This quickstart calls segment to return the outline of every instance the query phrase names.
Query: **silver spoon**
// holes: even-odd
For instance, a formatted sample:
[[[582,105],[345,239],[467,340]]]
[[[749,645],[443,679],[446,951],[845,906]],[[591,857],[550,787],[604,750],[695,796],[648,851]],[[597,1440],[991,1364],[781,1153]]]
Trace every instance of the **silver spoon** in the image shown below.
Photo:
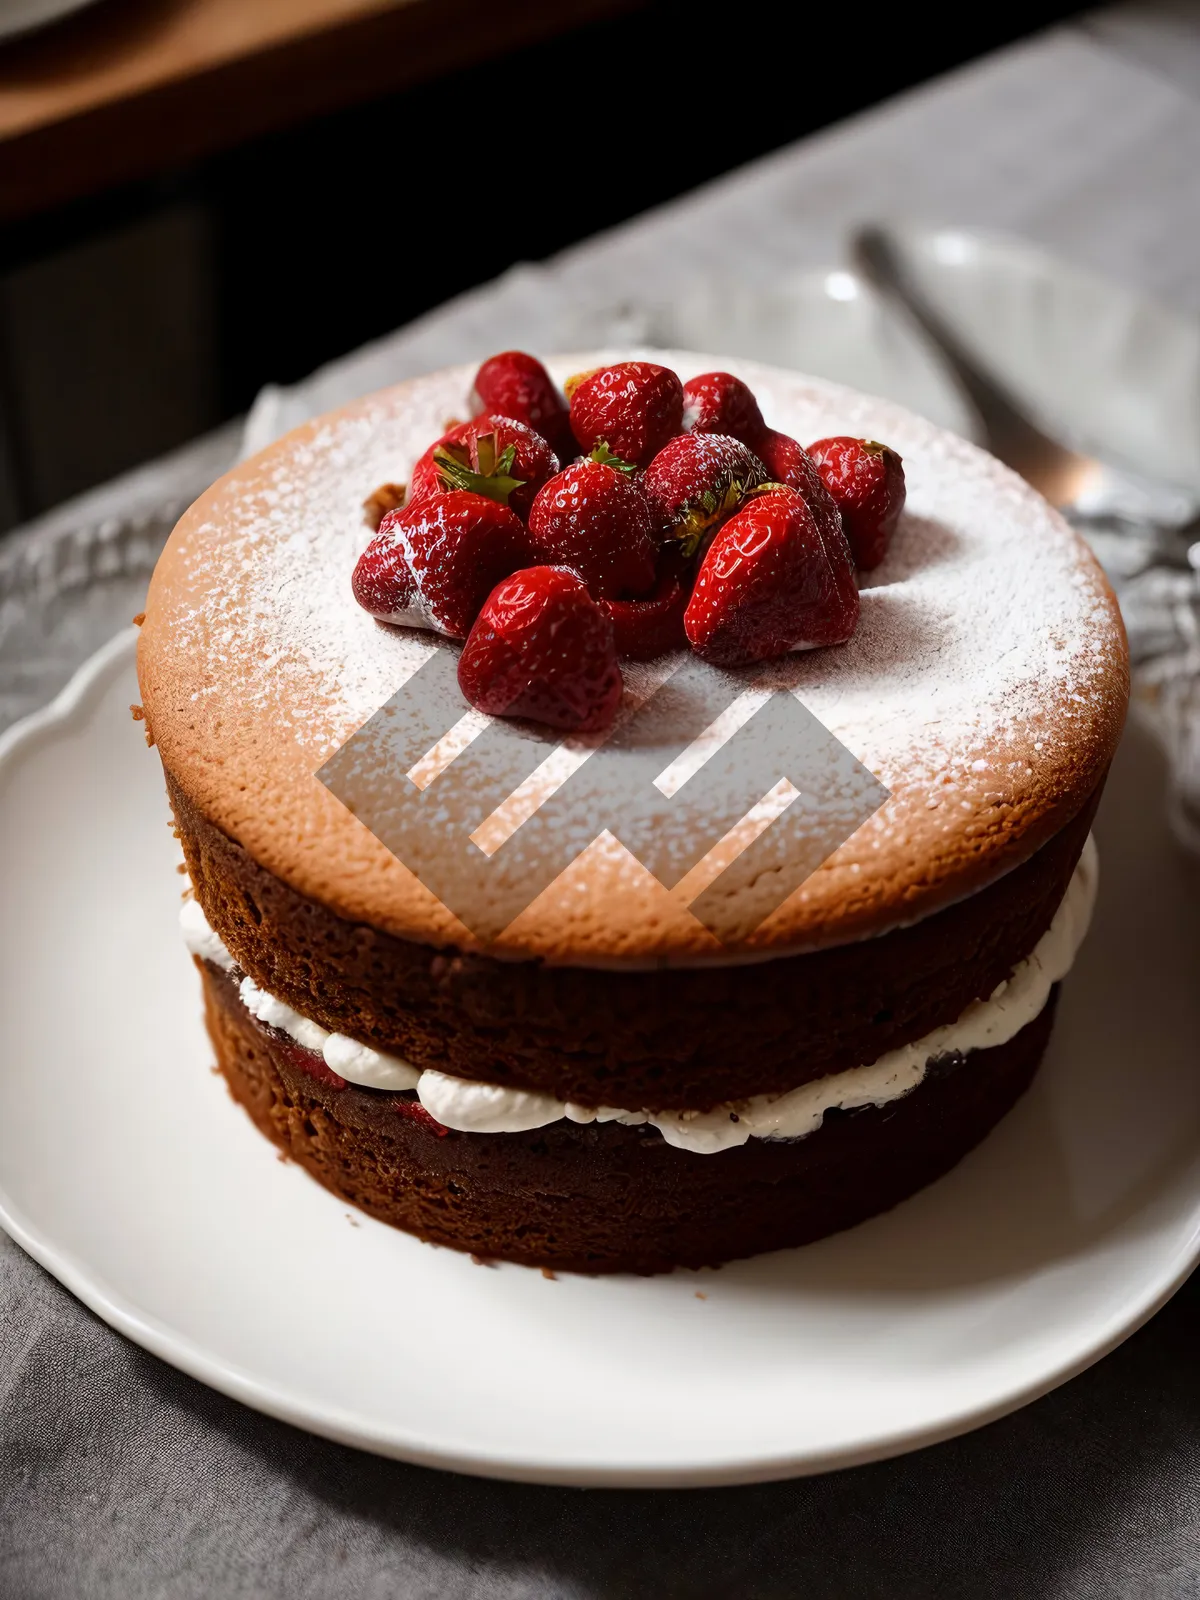
[[[1103,548],[1101,557],[1127,577],[1155,561],[1184,567],[1200,529],[1200,503],[1185,491],[1149,480],[1093,456],[1083,454],[1054,439],[1034,423],[998,378],[986,369],[912,279],[892,238],[879,225],[864,225],[851,238],[852,259],[862,276],[878,291],[903,308],[937,350],[978,418],[981,438],[992,453],[1015,470]]]

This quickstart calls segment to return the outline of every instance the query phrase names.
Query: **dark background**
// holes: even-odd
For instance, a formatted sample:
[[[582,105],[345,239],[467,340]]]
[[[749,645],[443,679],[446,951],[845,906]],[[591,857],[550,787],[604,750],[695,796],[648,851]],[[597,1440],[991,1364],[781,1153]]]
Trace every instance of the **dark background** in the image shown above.
[[[913,8],[782,7],[742,0],[727,10],[656,2],[459,73],[263,138],[183,172],[9,225],[0,236],[0,527],[11,524],[243,411],[263,382],[289,382],[521,260],[538,260],[781,146],[1075,12],[1080,7],[1042,3],[966,9],[948,25]]]

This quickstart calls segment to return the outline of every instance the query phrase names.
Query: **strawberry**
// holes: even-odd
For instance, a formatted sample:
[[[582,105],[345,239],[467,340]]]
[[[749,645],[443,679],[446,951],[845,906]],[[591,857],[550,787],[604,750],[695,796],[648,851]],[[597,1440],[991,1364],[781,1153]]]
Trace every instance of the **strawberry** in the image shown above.
[[[683,391],[677,375],[668,369],[639,360],[601,368],[582,379],[572,391],[569,416],[574,436],[585,452],[604,442],[612,454],[635,466],[644,467],[682,427]]]
[[[428,493],[459,489],[479,494],[511,507],[523,519],[527,516],[534,497],[542,485],[559,470],[559,459],[541,434],[514,419],[490,414],[453,428],[422,457],[414,471],[410,503]]]
[[[685,630],[693,649],[705,660],[721,666],[738,666],[799,650],[844,642],[851,636],[858,622],[859,600],[844,540],[833,556],[805,496],[792,488],[771,486],[755,496],[718,531],[704,559],[685,616]]]
[[[410,1121],[434,1133],[437,1138],[445,1138],[449,1132],[448,1128],[436,1120],[416,1098],[408,1099],[397,1096],[392,1098],[391,1103],[393,1110]]]
[[[821,439],[809,447],[809,454],[841,514],[842,524],[857,566],[864,571],[875,567],[884,559],[904,506],[906,494],[903,460],[895,450],[877,442],[844,436]]]
[[[388,514],[356,565],[351,585],[357,602],[380,621],[431,629],[454,638],[465,638],[490,591],[502,579],[530,562],[531,548],[527,530],[512,510],[482,495],[457,490],[434,495]]]
[[[472,426],[472,422],[460,422],[449,427],[425,452],[414,465],[409,477],[406,503],[410,506],[432,494],[446,492],[446,486],[440,475],[434,456],[453,447],[460,447]],[[469,451],[464,454],[469,462]]]
[[[753,449],[765,430],[765,424],[754,394],[743,381],[726,372],[717,371],[700,375],[689,380],[684,386],[683,428],[689,432],[731,436]]]
[[[541,434],[564,461],[576,455],[567,405],[541,362],[533,356],[520,351],[507,351],[491,357],[479,368],[474,382],[473,409],[477,414],[486,412],[516,419]]]
[[[329,1067],[320,1053],[301,1046],[280,1030],[265,1025],[269,1033],[274,1051],[282,1055],[294,1069],[302,1072],[331,1088],[339,1090],[346,1088],[347,1081]]]
[[[853,559],[837,505],[810,455],[794,438],[768,429],[759,440],[759,452],[771,481],[782,483],[799,491],[805,498],[828,550],[833,568],[844,593],[844,605],[858,604],[848,591],[856,588]]]
[[[746,445],[733,437],[712,433],[690,433],[673,437],[647,466],[641,483],[658,515],[668,540],[678,541],[688,555],[696,552],[706,532],[738,508],[749,490],[766,481],[769,475],[763,464]]]
[[[626,592],[641,594],[653,587],[659,542],[658,525],[652,506],[640,483],[621,470],[598,460],[582,459],[572,464],[540,488],[529,515],[529,535],[540,562],[568,566],[580,574],[595,597],[608,600]]]
[[[573,374],[566,379],[563,386],[563,391],[569,407],[575,392],[583,382],[604,369],[600,367],[594,367]]]
[[[601,729],[611,722],[623,692],[611,621],[577,574],[560,566],[532,566],[504,580],[493,589],[470,632],[459,659],[458,680],[464,696],[476,708],[496,716],[526,717],[563,729],[585,732]]]
[[[755,447],[757,454],[767,470],[770,481],[782,483],[806,493],[816,485],[820,493],[820,478],[807,452],[794,438],[774,430],[767,429],[760,436]]]
[[[659,575],[653,591],[645,598],[608,600],[601,603],[612,621],[618,656],[645,662],[672,650],[685,647],[688,643],[684,628],[684,614],[690,596],[694,564],[682,555],[677,544],[665,548],[659,567]]]

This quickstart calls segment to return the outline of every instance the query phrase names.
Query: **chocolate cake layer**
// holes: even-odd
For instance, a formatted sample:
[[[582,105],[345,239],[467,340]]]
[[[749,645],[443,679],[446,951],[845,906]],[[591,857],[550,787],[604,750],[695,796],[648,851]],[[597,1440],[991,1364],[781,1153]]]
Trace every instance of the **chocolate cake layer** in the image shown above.
[[[951,1169],[995,1125],[1028,1086],[1049,1037],[1056,995],[1037,1018],[1004,1045],[941,1060],[910,1095],[882,1107],[828,1114],[821,1128],[806,1138],[788,1141],[759,1140],[710,1156],[673,1149],[651,1128],[562,1123],[524,1134],[465,1134],[437,1128],[415,1101],[375,1091],[325,1085],[296,1065],[296,1047],[252,1019],[228,977],[203,969],[207,1021],[219,1064],[231,1090],[262,1132],[342,1200],[424,1239],[482,1256],[576,1271],[656,1273],[678,1265],[698,1267],[819,1239],[885,1211]]]
[[[178,829],[195,891],[210,922],[240,964],[263,988],[312,1020],[412,1062],[461,1077],[543,1091],[565,1101],[639,1109],[705,1109],[728,1100],[790,1090],[808,1081],[867,1063],[958,1018],[973,1000],[988,996],[1039,941],[1060,903],[1085,841],[1099,791],[1074,820],[1027,861],[981,891],[905,929],[844,946],[748,964],[635,971],[564,966],[441,951],[344,920],[272,875],[196,810],[167,775]]]

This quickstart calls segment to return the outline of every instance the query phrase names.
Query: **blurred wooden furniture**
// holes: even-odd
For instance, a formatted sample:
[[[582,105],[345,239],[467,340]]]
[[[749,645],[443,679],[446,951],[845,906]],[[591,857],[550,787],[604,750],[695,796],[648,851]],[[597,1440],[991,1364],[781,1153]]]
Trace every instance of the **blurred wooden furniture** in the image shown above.
[[[389,0],[104,0],[50,28],[0,45],[0,221],[14,220],[132,180],[148,178],[287,125],[441,75],[633,7],[638,0]]]

